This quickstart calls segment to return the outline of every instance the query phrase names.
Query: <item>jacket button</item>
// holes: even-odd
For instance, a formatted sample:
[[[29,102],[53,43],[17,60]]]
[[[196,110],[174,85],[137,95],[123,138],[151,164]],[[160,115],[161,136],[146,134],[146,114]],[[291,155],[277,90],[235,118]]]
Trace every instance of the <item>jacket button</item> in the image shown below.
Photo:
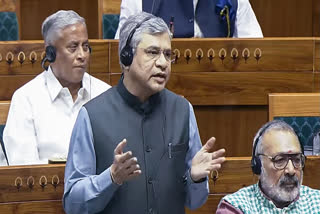
[[[151,214],[153,213],[153,209],[151,208],[150,207],[149,212]]]
[[[151,177],[148,178],[148,183],[151,184],[152,184],[153,181]]]
[[[191,23],[195,20],[191,18],[190,20],[189,18],[189,23]]]
[[[151,147],[147,145],[146,148],[146,152],[151,152]]]

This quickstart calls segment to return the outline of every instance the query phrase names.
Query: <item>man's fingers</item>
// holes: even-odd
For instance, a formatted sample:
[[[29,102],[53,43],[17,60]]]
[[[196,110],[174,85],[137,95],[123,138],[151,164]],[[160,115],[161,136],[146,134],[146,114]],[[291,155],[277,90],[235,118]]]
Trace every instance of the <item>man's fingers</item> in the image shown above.
[[[214,159],[224,156],[225,152],[225,149],[219,149],[219,150],[212,153],[212,159]]]
[[[221,164],[214,164],[210,166],[209,166],[208,170],[209,168],[209,171],[218,170],[221,168]]]
[[[132,157],[132,158],[125,160],[124,164],[123,162],[123,167],[126,168],[128,168],[132,166],[133,165],[139,164],[138,163],[137,158],[136,157]]]
[[[214,159],[211,161],[211,165],[216,164],[223,164],[221,163],[225,162],[226,158],[225,160],[225,157],[220,157],[216,159]]]
[[[129,159],[132,158],[132,152],[130,151],[127,152],[123,154],[117,155],[115,157],[115,161],[119,163],[123,163]]]
[[[141,170],[136,170],[134,171],[130,174],[128,176],[126,180],[129,180],[142,174]]]
[[[114,151],[114,153],[115,155],[120,154],[124,153],[123,152],[124,147],[126,146],[127,140],[125,139],[123,139],[117,146]]]
[[[210,152],[213,148],[214,144],[216,140],[215,137],[211,137],[202,148],[202,150]]]
[[[140,165],[139,164],[135,164],[130,166],[126,169],[126,173],[130,175],[131,174],[135,171],[140,170],[141,172],[140,167]]]

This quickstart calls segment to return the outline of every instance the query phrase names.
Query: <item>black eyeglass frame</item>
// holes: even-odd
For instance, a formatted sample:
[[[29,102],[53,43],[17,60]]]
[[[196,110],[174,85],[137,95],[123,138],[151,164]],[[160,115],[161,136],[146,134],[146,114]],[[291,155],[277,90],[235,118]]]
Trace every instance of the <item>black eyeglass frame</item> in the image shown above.
[[[281,170],[285,169],[287,166],[289,162],[290,159],[295,169],[303,169],[305,165],[306,157],[303,153],[298,153],[290,154],[284,153],[278,154],[274,156],[273,157],[268,155],[259,153],[257,156],[264,156],[270,159],[276,169]],[[286,164],[282,167],[276,166],[277,162],[276,158],[280,156],[284,156],[282,157],[286,158]],[[292,159],[295,157],[297,157],[297,155],[300,155],[300,165],[302,166],[297,166],[295,165],[299,163],[297,163]]]

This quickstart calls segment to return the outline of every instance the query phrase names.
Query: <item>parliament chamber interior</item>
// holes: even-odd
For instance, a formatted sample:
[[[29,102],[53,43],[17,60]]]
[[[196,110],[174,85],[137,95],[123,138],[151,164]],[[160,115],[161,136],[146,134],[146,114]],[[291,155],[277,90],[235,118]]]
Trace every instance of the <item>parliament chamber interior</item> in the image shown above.
[[[186,209],[186,213],[208,214],[215,212],[222,197],[257,182],[258,177],[252,173],[250,165],[253,138],[258,129],[265,123],[274,119],[284,120],[294,128],[303,144],[306,153],[309,154],[304,171],[303,184],[320,190],[320,156],[312,156],[313,137],[320,129],[320,0],[271,0],[267,1],[249,0],[265,37],[260,39],[240,38],[173,38],[172,43],[172,51],[174,59],[171,76],[166,88],[184,97],[193,105],[202,142],[214,135],[217,140],[215,148],[226,148],[226,161],[218,172],[209,176],[209,196],[207,202],[200,208],[193,211]],[[45,18],[60,9],[72,9],[86,19],[90,44],[92,50],[88,73],[112,86],[117,84],[121,75],[118,53],[118,40],[113,39],[118,26],[121,0],[57,0],[53,1],[43,0],[0,0],[0,128],[1,134],[5,125],[12,95],[16,90],[42,72],[41,61],[44,56],[44,44],[41,34],[41,25]],[[44,165],[8,166],[0,167],[0,213],[63,213],[62,198],[64,187],[64,164],[48,164]]]

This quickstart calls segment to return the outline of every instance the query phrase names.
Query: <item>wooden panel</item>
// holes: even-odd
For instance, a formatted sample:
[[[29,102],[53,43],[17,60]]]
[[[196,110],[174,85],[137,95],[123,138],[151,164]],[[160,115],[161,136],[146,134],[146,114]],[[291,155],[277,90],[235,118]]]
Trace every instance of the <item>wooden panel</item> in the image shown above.
[[[313,60],[312,60],[314,44],[313,40],[310,38],[288,38],[284,39],[274,38],[269,38],[267,39],[219,39],[205,39],[201,40],[197,39],[192,40],[180,39],[174,40],[172,44],[172,50],[178,49],[180,52],[180,57],[176,63],[172,67],[173,72],[215,72],[228,71],[232,72],[237,71],[256,71],[312,71]],[[214,49],[215,55],[214,59],[211,62],[208,57],[210,48]],[[187,49],[191,50],[191,58],[188,62],[185,57],[188,53]],[[199,61],[196,57],[200,55],[199,47],[203,52],[203,58]],[[221,60],[221,57],[225,49],[224,60]],[[238,55],[238,58],[234,60],[231,56]],[[260,51],[260,58],[258,61],[255,56],[259,56]],[[245,59],[245,54],[248,54],[248,60]]]
[[[316,92],[320,92],[320,72],[314,72],[314,81],[313,86],[314,84],[314,90],[312,91]]]
[[[320,1],[318,0],[313,0],[312,14],[313,16],[313,36],[318,37],[320,36]]]
[[[62,199],[64,184],[64,164],[58,164],[54,165],[42,165],[24,166],[20,166],[0,167],[0,202],[14,202],[40,200],[60,200]],[[16,185],[19,183],[23,185],[18,190]],[[44,188],[39,185],[43,182],[46,184]],[[54,188],[53,182],[59,183]],[[27,184],[33,184],[32,188]]]
[[[15,75],[38,74],[42,72],[43,70],[41,66],[41,60],[44,55],[44,44],[42,40],[37,40],[33,41],[24,41],[4,42],[0,42],[0,75]],[[108,56],[109,58],[109,45],[107,40],[90,40],[90,44],[92,48],[92,51],[90,61],[90,65],[88,68],[88,73],[103,73],[108,71],[109,65]],[[13,60],[10,65],[6,59],[11,59]],[[31,60],[33,58],[37,60],[33,64]],[[19,61],[19,59],[25,59],[21,64]]]
[[[35,75],[16,75],[18,76],[12,75],[4,75],[0,77],[0,83],[1,87],[0,94],[0,100],[11,100],[12,96],[16,89],[20,88],[22,86],[29,81],[35,77]]]
[[[110,63],[110,72],[115,73],[120,73],[122,72],[119,64],[119,60],[118,45],[119,41],[117,40],[110,40],[110,58],[109,57]]]
[[[223,194],[209,194],[207,202],[200,208],[199,208],[195,210],[190,210],[186,208],[186,214],[211,214],[215,213],[219,203],[222,198],[222,197],[226,196]]]
[[[315,189],[320,189],[320,181],[319,183],[320,170],[318,170],[320,165],[320,160],[319,156],[308,156],[306,163],[305,170],[304,168],[303,184]],[[316,178],[318,179],[315,179]]]
[[[10,12],[15,12],[16,10],[16,4],[17,0],[0,0],[0,11],[3,12],[1,11]]]
[[[110,72],[110,68],[109,57],[110,54],[109,49],[109,40],[90,40],[90,45],[92,48],[90,67],[90,73],[101,73]]]
[[[41,32],[41,26],[45,18],[59,10],[63,9],[66,10],[73,10],[86,19],[89,37],[91,39],[96,39],[100,38],[98,24],[99,26],[99,19],[100,19],[98,11],[98,0],[67,0],[69,1],[61,0],[54,0],[56,1],[48,0],[29,0],[20,2],[21,24],[21,40],[29,40],[42,39]]]
[[[215,193],[232,193],[237,191],[241,188],[254,184],[258,181],[258,177],[252,173],[251,166],[251,157],[227,157],[226,162],[222,166],[218,175],[217,181],[215,183],[209,178],[209,183],[210,193],[214,194]]]
[[[44,46],[43,41],[23,41],[21,42],[17,41],[12,42],[0,42],[0,53],[2,60],[0,63],[0,75],[8,75],[31,74],[39,74],[43,70],[41,67],[41,55],[44,54]],[[32,64],[31,59],[37,60]],[[7,61],[11,59],[11,65]],[[23,60],[21,65],[19,59]]]
[[[320,117],[320,93],[281,93],[277,94],[269,94],[269,120],[271,120],[275,117],[282,116],[315,116]]]
[[[172,71],[175,72],[233,72],[237,71],[240,72],[277,71],[281,72],[286,71],[313,71],[314,39],[312,38],[286,38],[248,39],[197,39],[174,39],[172,42],[172,50],[177,49],[180,53],[180,57],[178,59],[172,66]],[[118,56],[118,42],[117,40],[110,43],[111,45],[111,53],[113,53],[110,57],[111,71],[114,73],[118,72],[121,73]],[[214,50],[214,57],[212,61],[207,57],[212,53],[210,49]],[[261,58],[257,61],[255,56],[259,55],[259,50],[261,50]],[[202,53],[203,53],[203,58],[199,61],[196,57]],[[234,60],[230,55],[237,54],[238,58]],[[221,57],[224,53],[225,57],[223,61],[219,56],[219,51]],[[183,57],[189,55],[190,59],[187,61],[185,57]],[[245,59],[245,54],[247,54],[249,58]]]
[[[184,96],[194,105],[267,105],[268,101],[268,93],[283,92],[313,92],[313,72],[233,72],[197,73],[185,73],[173,72],[168,83],[167,87],[176,93]]]
[[[10,101],[0,101],[0,124],[5,124],[7,119],[8,112],[10,107]]]
[[[121,74],[117,73],[116,74],[112,73],[110,75],[110,85],[114,86],[114,85],[118,84],[119,79],[120,81]]]
[[[103,0],[103,14],[120,14],[120,10],[121,0]]]
[[[268,110],[267,106],[194,106],[194,109],[201,138],[203,145],[210,137],[214,136],[216,139],[215,149],[226,148],[226,156],[250,156],[252,151],[252,142],[255,134],[262,125],[268,121]]]
[[[314,71],[319,72],[320,72],[320,38],[315,38],[315,45],[314,60]]]
[[[317,0],[306,0],[302,1],[298,0],[290,0],[272,1],[250,0],[250,2],[259,22],[265,37],[273,37],[277,36],[290,37],[301,36],[303,37],[312,36],[313,30],[313,18],[312,14],[313,8],[313,1],[319,1]]]
[[[0,212],[4,214],[55,214],[63,214],[65,213],[63,209],[62,202],[61,200],[50,200],[48,201],[40,201],[28,202],[8,203],[0,203]]]

